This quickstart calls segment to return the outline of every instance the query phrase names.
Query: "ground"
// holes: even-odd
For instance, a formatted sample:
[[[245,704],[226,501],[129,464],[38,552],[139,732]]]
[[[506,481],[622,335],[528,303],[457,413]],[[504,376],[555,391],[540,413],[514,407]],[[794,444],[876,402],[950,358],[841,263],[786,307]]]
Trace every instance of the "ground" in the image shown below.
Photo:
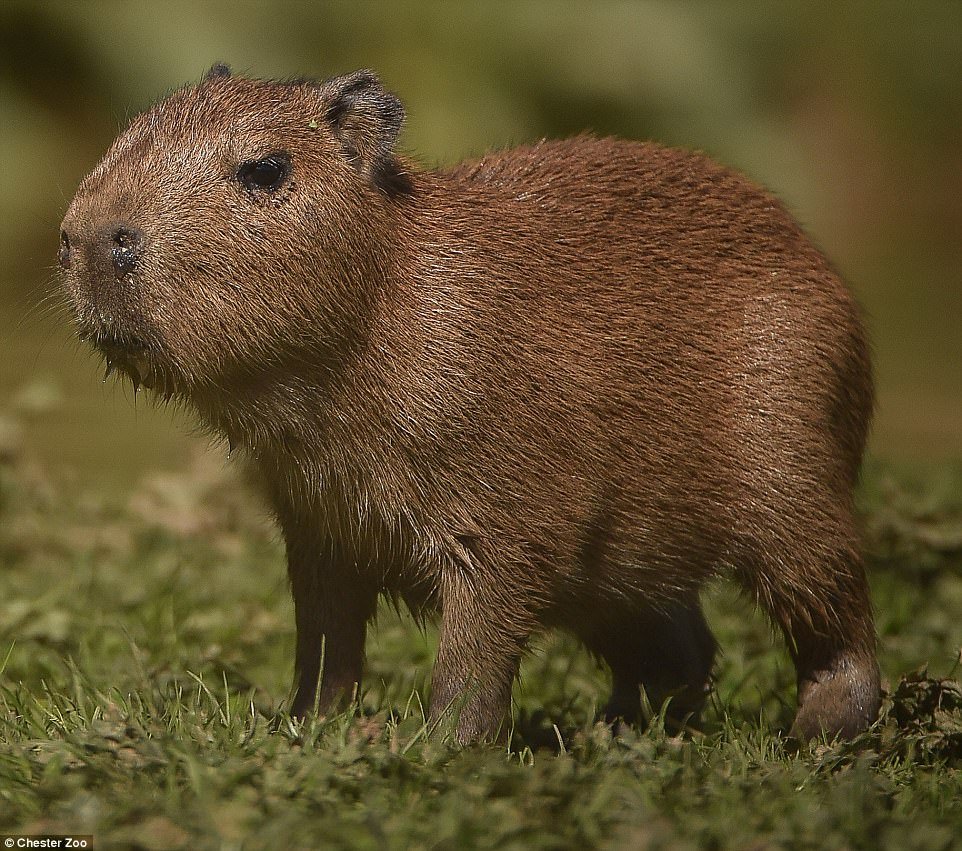
[[[711,703],[698,730],[677,736],[655,721],[646,729],[612,731],[598,720],[607,690],[606,673],[568,637],[547,635],[526,662],[516,691],[511,745],[456,749],[445,729],[427,729],[422,716],[436,634],[385,607],[372,634],[362,709],[301,727],[284,714],[293,652],[293,622],[280,543],[262,511],[231,470],[207,454],[183,475],[156,475],[125,496],[99,497],[95,485],[55,486],[43,471],[14,456],[0,459],[0,834],[91,834],[98,848],[690,848],[962,848],[962,691],[958,658],[962,639],[962,466],[900,471],[876,461],[868,464],[860,494],[887,695],[880,722],[855,742],[797,745],[784,736],[793,712],[793,676],[788,657],[761,616],[726,582],[708,590],[705,601],[723,650]]]

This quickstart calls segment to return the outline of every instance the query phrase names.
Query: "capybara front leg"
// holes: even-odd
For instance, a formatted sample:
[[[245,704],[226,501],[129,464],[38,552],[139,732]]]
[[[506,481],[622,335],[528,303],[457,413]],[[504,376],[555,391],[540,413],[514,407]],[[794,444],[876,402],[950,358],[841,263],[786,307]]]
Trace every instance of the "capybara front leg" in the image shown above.
[[[338,564],[333,563],[319,554],[291,548],[289,552],[289,569],[296,619],[295,695],[291,710],[292,715],[303,717],[316,710],[322,713],[344,706],[356,697],[361,679],[367,621],[373,616],[376,604],[376,591],[364,585],[356,574],[349,574]]]
[[[460,744],[494,740],[504,733],[509,712],[512,686],[517,673],[521,654],[528,636],[525,617],[512,607],[511,611],[506,610],[503,599],[495,601],[489,590],[473,586],[471,580],[479,577],[459,577],[447,581],[443,596],[439,648],[433,675],[429,717],[435,722],[449,711],[457,717],[456,736]]]

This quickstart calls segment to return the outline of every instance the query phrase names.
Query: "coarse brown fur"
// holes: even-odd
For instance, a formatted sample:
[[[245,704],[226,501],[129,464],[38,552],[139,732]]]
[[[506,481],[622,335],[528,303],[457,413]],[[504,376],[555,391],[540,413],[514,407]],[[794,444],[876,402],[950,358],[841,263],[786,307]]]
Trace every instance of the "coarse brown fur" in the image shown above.
[[[785,633],[797,668],[800,697],[794,732],[853,735],[873,721],[880,703],[874,629],[853,516],[853,493],[872,405],[869,356],[856,304],[829,264],[772,195],[703,156],[647,144],[584,136],[494,153],[447,171],[422,171],[393,152],[404,111],[368,71],[319,83],[249,81],[216,66],[198,86],[180,90],[135,119],[80,187],[63,223],[61,263],[80,332],[134,379],[192,405],[210,427],[243,450],[259,475],[286,539],[297,626],[295,713],[351,697],[361,679],[365,631],[380,592],[404,599],[415,611],[440,613],[440,644],[432,684],[431,715],[458,707],[457,737],[466,742],[496,735],[505,718],[519,661],[533,633],[552,626],[571,630],[610,665],[615,680],[609,716],[637,717],[641,684],[656,701],[671,695],[675,717],[699,710],[716,650],[697,600],[703,583],[723,571],[735,575]]]

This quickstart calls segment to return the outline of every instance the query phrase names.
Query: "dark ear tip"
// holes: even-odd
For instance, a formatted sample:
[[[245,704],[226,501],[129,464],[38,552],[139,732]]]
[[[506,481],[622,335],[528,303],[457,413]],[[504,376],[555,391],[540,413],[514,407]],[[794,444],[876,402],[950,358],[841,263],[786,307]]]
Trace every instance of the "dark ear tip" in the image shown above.
[[[229,78],[231,75],[231,69],[226,63],[218,62],[211,66],[204,76],[204,81],[208,81],[223,78]]]
[[[356,94],[363,92],[383,92],[383,85],[375,72],[369,69],[361,69],[340,77],[334,78],[328,81],[337,93],[342,96]]]
[[[392,93],[385,92],[382,101],[382,109],[385,120],[399,129],[405,118],[405,109],[403,103],[400,98]]]
[[[396,138],[404,119],[405,110],[401,101],[396,95],[387,91],[374,71],[367,69],[362,69],[346,75],[325,80],[324,85],[329,93],[330,99],[326,114],[327,120],[335,126],[339,126],[346,116],[353,111],[364,111],[375,114],[388,132],[388,136]]]

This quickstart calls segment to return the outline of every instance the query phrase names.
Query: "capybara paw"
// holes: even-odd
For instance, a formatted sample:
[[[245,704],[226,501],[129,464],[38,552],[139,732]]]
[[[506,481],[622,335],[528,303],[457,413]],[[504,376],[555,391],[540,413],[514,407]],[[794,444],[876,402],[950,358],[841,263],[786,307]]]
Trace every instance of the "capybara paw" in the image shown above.
[[[799,706],[790,734],[799,739],[808,740],[824,735],[833,738],[849,739],[864,731],[877,719],[881,701],[878,668],[874,661],[855,660],[843,656],[835,665],[813,673],[800,682],[798,700]]]

